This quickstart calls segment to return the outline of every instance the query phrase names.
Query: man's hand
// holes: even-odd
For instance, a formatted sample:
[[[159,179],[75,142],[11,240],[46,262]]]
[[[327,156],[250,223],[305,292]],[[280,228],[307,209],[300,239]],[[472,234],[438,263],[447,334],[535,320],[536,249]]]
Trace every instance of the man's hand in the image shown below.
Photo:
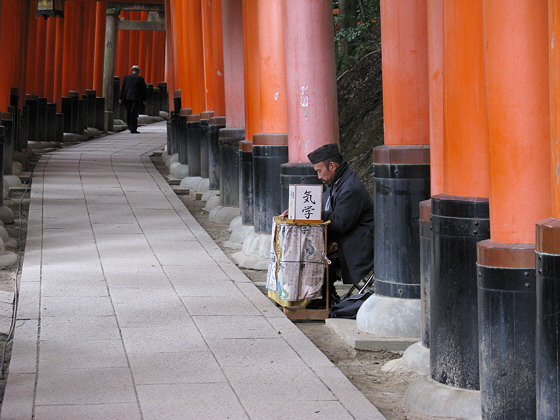
[[[288,215],[289,209],[287,209],[283,211],[281,215],[282,220],[286,220]]]
[[[119,99],[119,104],[122,104],[122,99]]]
[[[142,102],[144,103],[142,104],[147,105],[148,101],[147,100]]]

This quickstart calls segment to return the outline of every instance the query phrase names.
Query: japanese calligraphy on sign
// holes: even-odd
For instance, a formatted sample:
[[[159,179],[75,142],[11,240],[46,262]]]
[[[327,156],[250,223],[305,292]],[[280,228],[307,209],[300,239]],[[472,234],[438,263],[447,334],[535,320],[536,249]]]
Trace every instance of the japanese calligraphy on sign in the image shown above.
[[[289,185],[289,207],[288,218],[292,220],[305,221],[321,221],[322,185]]]

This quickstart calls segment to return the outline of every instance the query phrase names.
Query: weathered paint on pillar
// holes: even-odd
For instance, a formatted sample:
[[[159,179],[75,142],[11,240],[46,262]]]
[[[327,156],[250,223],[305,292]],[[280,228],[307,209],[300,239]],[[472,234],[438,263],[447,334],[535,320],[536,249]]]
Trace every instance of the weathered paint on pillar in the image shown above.
[[[140,35],[138,30],[133,30],[129,31],[130,35],[128,51],[128,64],[129,69],[132,65],[138,65],[139,43],[139,37]],[[130,12],[130,21],[136,21],[140,20],[141,15],[139,11]],[[147,70],[145,68],[141,68],[142,72],[144,72]]]
[[[172,17],[174,11],[170,0],[165,0],[166,31],[165,48],[165,79],[168,85],[168,92],[172,92],[175,90],[176,80],[176,54],[175,49],[174,20]],[[168,94],[167,101],[170,111],[172,108],[170,99]]]
[[[44,95],[50,103],[54,100],[54,81],[55,77],[54,73],[55,59],[55,54],[52,53],[55,51],[56,33],[56,19],[47,19],[46,42],[45,48],[46,50],[44,66],[45,79],[44,82]]]
[[[245,127],[245,107],[244,84],[243,40],[243,29],[242,6],[241,1],[237,0],[222,0],[222,7],[223,40],[224,60],[224,78],[225,94],[226,126],[229,128],[241,128]]]
[[[93,75],[93,88],[99,96],[103,89],[103,73],[104,67],[105,37],[106,13],[106,0],[96,2],[95,19],[95,31]]]
[[[547,0],[522,0],[512,3],[505,0],[483,1],[486,94],[488,125],[490,168],[490,204],[491,238],[494,242],[535,244],[535,222],[551,215],[550,145],[547,28],[543,23],[547,21]]]
[[[279,0],[259,0],[257,21],[258,25],[259,57],[261,131],[265,133],[287,133],[288,128],[287,115],[287,99],[285,58],[283,2]]]
[[[244,48],[245,92],[245,127],[246,139],[252,140],[254,134],[262,132],[261,119],[260,71],[259,36],[259,20],[258,10],[264,6],[259,4],[258,0],[248,0],[243,2],[243,26]]]
[[[106,16],[106,24],[105,49],[103,95],[105,98],[105,106],[107,111],[113,111],[113,87],[115,71],[115,55],[116,51],[118,14],[118,11],[108,9]]]
[[[444,194],[466,197],[488,197],[489,191],[487,127],[485,101],[482,32],[482,3],[468,0],[453,0],[444,2],[444,65],[445,70],[444,89],[444,168]]]
[[[203,38],[204,42],[205,75],[206,91],[206,109],[214,111],[217,116],[225,116],[224,81],[223,48],[222,33],[222,10],[221,1],[217,0],[202,1]]]
[[[37,23],[36,21],[35,14],[36,12],[31,7],[28,14],[29,15],[28,36],[28,45],[27,64],[27,68],[26,89],[28,93],[35,92],[36,84],[35,78],[36,66],[36,59],[35,61],[36,49]]]
[[[202,31],[202,17],[201,2],[198,0],[185,0],[184,4],[186,8],[187,26],[183,28],[187,37],[187,47],[190,83],[191,97],[191,107],[193,110],[193,114],[198,114],[205,110],[204,73],[204,59]]]
[[[444,104],[444,56],[443,49],[444,45],[443,38],[444,17],[443,12],[444,0],[427,0],[427,12],[428,16],[427,20],[428,30],[427,34],[428,46],[429,99],[430,153],[430,161],[431,195],[443,194],[444,182]]]
[[[176,0],[176,7],[177,39],[177,53],[179,78],[178,83],[178,87],[181,91],[181,99],[183,107],[192,108],[191,103],[192,104],[190,86],[190,71],[188,59],[188,53],[187,49],[188,43],[186,36],[188,24],[186,5],[183,0]]]
[[[53,102],[58,104],[60,109],[61,100],[62,94],[62,87],[63,63],[64,31],[64,21],[61,19],[56,19],[56,32],[55,41],[54,58],[55,56],[54,65],[53,100]]]
[[[45,64],[46,52],[47,26],[47,20],[40,18],[37,21],[36,50],[35,57],[35,66],[36,70],[35,79],[35,92],[40,96],[45,96]]]
[[[147,52],[147,37],[150,33],[147,31],[139,31],[138,48],[138,60],[137,64],[142,70],[147,69],[147,58],[146,60]],[[148,12],[144,11],[140,13],[140,21],[146,21],[148,16]]]
[[[429,144],[428,91],[427,19],[426,0],[418,0],[403,2],[391,0],[380,0],[382,43],[383,103],[384,125],[384,145],[414,145]]]
[[[307,154],[322,145],[338,141],[339,137],[334,46],[333,37],[332,4],[321,0],[312,0],[303,2],[290,2],[285,11],[286,15],[285,39],[286,59],[289,148],[289,162],[303,162],[308,163]]]
[[[63,47],[62,80],[62,96],[67,96],[69,91],[73,89],[70,75],[72,71],[75,71],[73,62],[72,61],[72,40],[73,36],[72,29],[72,22],[75,17],[76,3],[74,2],[69,2],[65,4],[65,15],[63,32],[64,34]]]
[[[13,53],[12,49],[14,40],[14,35],[15,24],[12,4],[2,4],[0,10],[0,32],[1,38],[0,49],[0,53],[2,57],[2,71],[0,71],[0,111],[7,110],[9,103],[10,91],[10,87],[13,82],[12,62],[13,58]]]

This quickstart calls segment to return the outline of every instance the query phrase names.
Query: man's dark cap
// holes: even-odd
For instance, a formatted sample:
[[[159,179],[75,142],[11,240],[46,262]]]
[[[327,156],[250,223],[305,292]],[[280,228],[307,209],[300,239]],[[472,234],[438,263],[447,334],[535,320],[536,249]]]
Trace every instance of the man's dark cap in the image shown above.
[[[316,164],[335,157],[340,156],[340,152],[336,143],[330,143],[332,144],[327,144],[320,147],[315,150],[307,155],[308,158],[312,164]]]

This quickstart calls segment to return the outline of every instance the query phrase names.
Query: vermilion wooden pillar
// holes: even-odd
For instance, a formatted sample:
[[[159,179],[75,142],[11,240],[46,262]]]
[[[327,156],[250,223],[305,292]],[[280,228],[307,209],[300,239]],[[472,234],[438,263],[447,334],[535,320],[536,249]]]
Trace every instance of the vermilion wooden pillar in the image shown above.
[[[146,31],[139,31],[138,50],[138,63],[137,63],[142,70],[147,70],[147,61],[146,57],[147,51],[147,35],[150,33]],[[148,12],[143,11],[140,15],[140,21],[146,21],[148,17]]]
[[[106,18],[106,2],[103,0],[96,2],[95,17],[95,34],[93,71],[93,88],[96,92],[97,96],[102,96],[103,88],[103,70],[104,62]]]
[[[128,58],[129,70],[132,65],[138,65],[139,45],[140,34],[138,30],[133,30],[131,31],[126,31],[130,33],[129,38]],[[130,12],[130,21],[136,21],[140,20],[141,12],[136,11],[134,12]],[[146,72],[146,68],[142,68],[141,71]]]
[[[432,166],[437,165],[443,166],[443,193],[431,195],[432,247],[430,297],[430,362],[431,376],[435,381],[458,388],[473,390],[479,390],[476,243],[489,237],[488,199],[489,189],[487,126],[486,116],[482,34],[482,6],[481,1],[451,0],[443,2],[443,67],[444,71],[443,92],[444,130],[443,161],[431,162]]]
[[[177,45],[178,71],[179,75],[178,80],[179,89],[181,90],[181,99],[183,108],[192,108],[192,103],[190,87],[190,71],[188,57],[188,42],[186,36],[188,23],[187,16],[187,7],[184,0],[176,0]]]
[[[71,61],[71,40],[72,36],[71,27],[71,23],[74,16],[75,3],[69,2],[65,4],[65,15],[63,31],[64,35],[64,39],[62,52],[63,56],[62,69],[62,89],[61,96],[68,96],[68,92],[71,90],[70,75],[71,71],[73,71],[73,64]]]
[[[86,46],[84,51],[86,67],[85,77],[85,81],[82,92],[85,92],[85,89],[92,89],[93,87],[94,74],[95,46],[96,9],[96,2],[87,2],[84,7],[85,15],[84,19],[87,26],[86,42]]]
[[[45,49],[48,51],[45,55],[45,61],[43,66],[45,75],[44,84],[44,95],[51,103],[54,99],[54,83],[55,75],[54,71],[55,63],[55,56],[54,52],[56,47],[56,19],[47,19],[47,26]]]
[[[165,79],[168,85],[168,92],[174,92],[176,84],[176,54],[175,39],[174,6],[170,0],[165,0],[166,31],[165,36]],[[169,110],[173,109],[169,96],[168,97]],[[167,153],[170,153],[169,149]]]
[[[444,98],[443,89],[444,76],[443,39],[444,36],[443,31],[443,10],[444,0],[428,0],[427,4],[428,20],[428,56],[429,100],[430,142],[430,168],[431,190],[432,195],[443,193],[444,171],[443,159],[444,141],[444,119],[443,102]]]
[[[36,93],[36,58],[36,48],[37,26],[37,21],[35,15],[36,11],[30,8],[29,13],[29,20],[28,43],[27,66],[26,93]]]
[[[237,0],[222,0],[223,45],[224,57],[224,84],[225,92],[226,124],[228,128],[237,128],[243,129],[245,126],[245,106],[244,83],[243,40],[243,23],[241,2]]]
[[[205,110],[204,73],[204,58],[202,32],[202,17],[201,2],[198,0],[184,0],[184,14],[186,10],[187,26],[183,28],[185,32],[187,44],[187,53],[189,69],[189,78],[191,94],[191,107],[195,115]]]
[[[509,2],[502,0],[483,0],[485,72],[488,125],[490,177],[490,240],[478,243],[479,287],[479,318],[481,345],[480,355],[481,365],[481,386],[483,416],[508,418],[513,417],[533,418],[535,414],[535,387],[534,364],[535,350],[534,333],[536,304],[535,257],[535,223],[551,214],[550,144],[547,27],[542,23],[547,21],[547,0]]]
[[[259,43],[258,18],[259,2],[256,0],[243,1],[244,60],[245,80],[245,130],[247,139],[252,139],[253,134],[261,132],[261,114],[260,92]]]
[[[215,115],[221,116],[225,115],[224,88],[223,44],[222,39],[222,11],[221,0],[202,1],[203,21],[204,56],[205,64],[206,102],[206,109],[214,111]]]
[[[62,80],[63,72],[63,63],[64,35],[64,21],[61,19],[56,19],[56,35],[55,39],[54,60],[54,68],[53,97],[53,102],[58,104],[60,109],[61,98],[63,95],[62,88],[63,84]]]
[[[9,106],[10,92],[10,88],[13,82],[13,74],[12,70],[13,58],[13,53],[12,49],[14,40],[15,30],[15,16],[13,8],[13,5],[6,2],[2,2],[0,13],[0,54],[2,55],[4,64],[3,69],[0,73],[0,111],[7,111],[7,107]]]
[[[35,66],[36,70],[35,79],[35,90],[39,96],[45,96],[45,70],[44,66],[45,62],[46,54],[47,26],[47,21],[43,18],[37,18],[37,28],[35,56]]]
[[[418,237],[419,203],[430,197],[429,143],[430,139],[429,122],[428,53],[427,23],[428,19],[426,0],[403,2],[392,0],[380,0],[381,21],[384,124],[384,146],[376,147],[373,154],[375,191],[374,195],[375,221],[374,249],[375,279],[375,294],[364,303],[357,316],[357,325],[359,329],[382,335],[395,336],[421,337],[420,275],[419,244]],[[383,322],[380,320],[393,318],[394,322]]]
[[[332,4],[317,0],[302,2],[285,2],[285,24],[284,31],[285,47],[288,125],[289,163],[283,164],[281,170],[282,208],[288,208],[288,188],[290,184],[308,184],[318,182],[316,175],[307,158],[308,153],[325,144],[337,142],[339,137],[334,47],[333,43]]]
[[[288,135],[287,100],[284,30],[284,9],[282,0],[258,0],[257,19],[258,61],[256,65],[259,71],[260,132],[253,135],[253,180],[254,226],[255,232],[269,234],[272,226],[272,218],[282,212],[280,174],[282,164],[288,162]]]

